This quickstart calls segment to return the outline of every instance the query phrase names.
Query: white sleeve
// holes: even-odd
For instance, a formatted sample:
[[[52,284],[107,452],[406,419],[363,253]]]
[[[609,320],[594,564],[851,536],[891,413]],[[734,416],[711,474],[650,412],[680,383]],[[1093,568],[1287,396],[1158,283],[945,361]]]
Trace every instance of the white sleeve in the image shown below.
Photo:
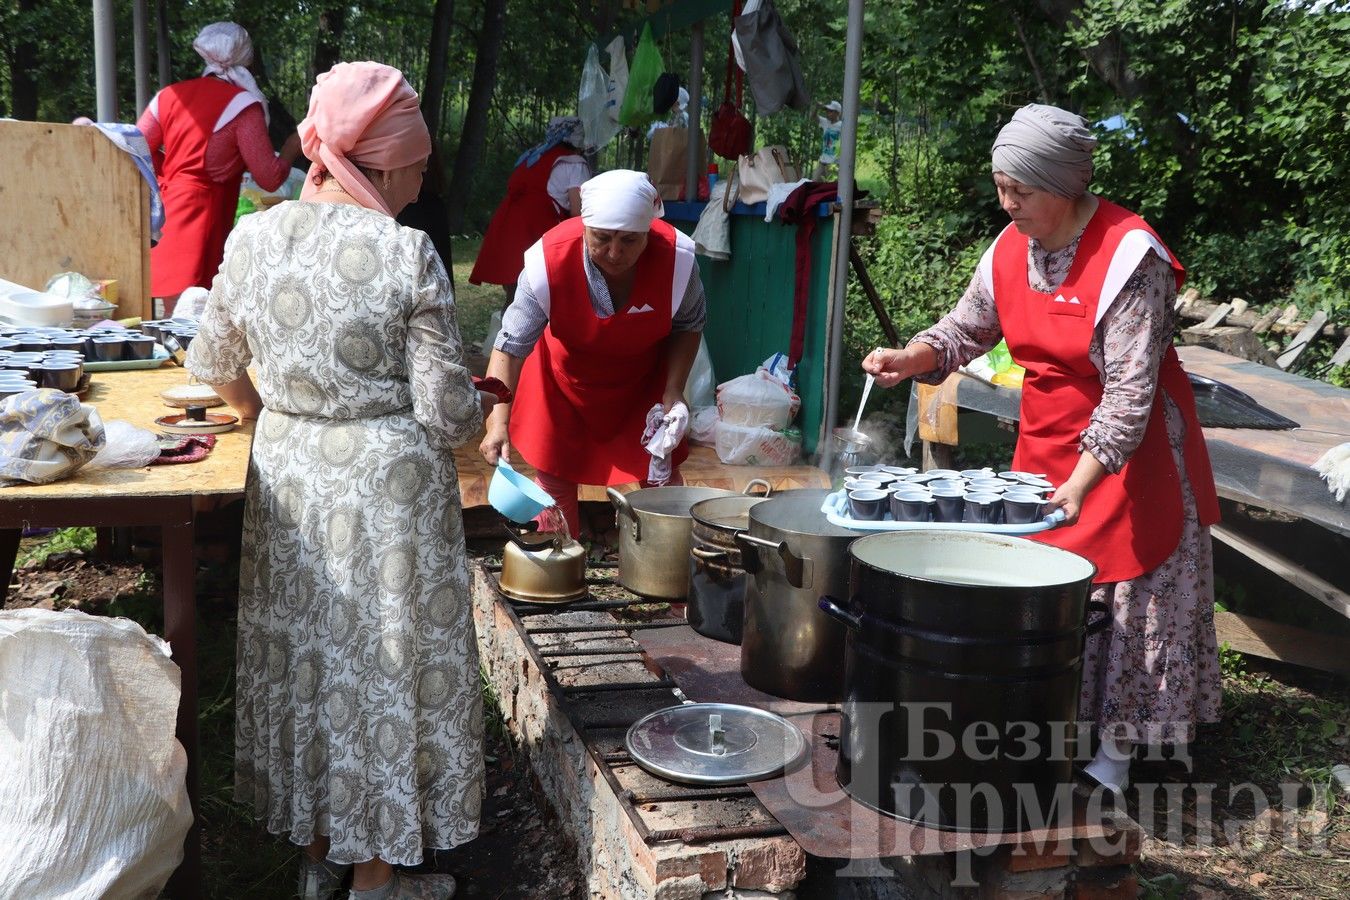
[[[591,176],[589,167],[582,156],[573,155],[561,157],[555,161],[548,180],[547,189],[549,196],[561,210],[570,212],[570,203],[568,197],[569,190],[578,187]]]

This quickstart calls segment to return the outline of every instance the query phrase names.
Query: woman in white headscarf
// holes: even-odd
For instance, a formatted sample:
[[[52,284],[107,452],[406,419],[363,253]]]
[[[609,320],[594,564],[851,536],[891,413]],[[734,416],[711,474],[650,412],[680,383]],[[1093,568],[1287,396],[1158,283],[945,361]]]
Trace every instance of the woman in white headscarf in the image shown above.
[[[1217,495],[1189,381],[1172,346],[1173,302],[1185,271],[1145,220],[1088,191],[1095,141],[1082,117],[1056,107],[1033,104],[1019,110],[994,141],[992,169],[1001,204],[1012,220],[986,252],[956,310],[901,349],[877,349],[862,364],[885,387],[909,377],[935,384],[1006,337],[1012,356],[1026,368],[1014,469],[1042,473],[1057,486],[1049,504],[1065,511],[1067,526],[1034,536],[1089,558],[1098,568],[1091,597],[1113,610],[1113,628],[1088,639],[1078,717],[1094,722],[1102,743],[1086,772],[1113,790],[1126,787],[1132,744],[1175,744],[1190,740],[1195,723],[1218,720],[1220,681],[1213,617],[1212,553],[1208,526],[1218,520]]]
[[[504,316],[487,371],[516,392],[514,403],[496,405],[480,448],[486,460],[494,464],[514,447],[538,472],[538,482],[554,498],[573,536],[578,534],[577,485],[678,482],[678,466],[688,454],[683,440],[661,462],[648,454],[643,441],[650,416],[668,437],[687,429],[688,411],[682,399],[706,316],[705,298],[689,238],[660,219],[664,204],[645,173],[617,169],[588,180],[580,187],[581,215],[551,229],[526,251],[515,297]]]
[[[254,56],[248,33],[236,23],[218,22],[205,26],[192,45],[206,63],[201,77],[172,84],[155,95],[137,123],[151,149],[165,207],[165,223],[161,240],[151,251],[151,295],[163,299],[166,315],[171,315],[180,292],[191,286],[209,287],[223,257],[225,241],[234,220],[242,174],[246,168],[261,188],[273,191],[284,182],[301,150],[298,135],[289,137],[279,155],[274,153],[267,133],[267,102],[247,68]]]

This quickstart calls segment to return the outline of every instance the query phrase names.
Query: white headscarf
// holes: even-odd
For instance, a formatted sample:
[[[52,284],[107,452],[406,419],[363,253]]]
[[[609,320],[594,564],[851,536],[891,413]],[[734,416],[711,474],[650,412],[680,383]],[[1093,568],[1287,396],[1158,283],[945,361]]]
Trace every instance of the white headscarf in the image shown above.
[[[645,172],[620,169],[605,172],[590,179],[581,185],[581,219],[585,225],[599,229],[644,232],[649,231],[652,220],[663,215],[664,207],[661,198]]]
[[[249,36],[244,28],[232,22],[217,22],[205,26],[193,42],[193,47],[206,62],[202,76],[214,74],[242,89],[260,101],[266,121],[270,124],[270,115],[267,101],[247,67],[253,60],[253,50]]]
[[[1071,112],[1050,105],[1030,104],[1019,109],[999,133],[992,147],[992,169],[1022,183],[1072,200],[1084,194],[1093,174],[1092,152],[1097,142],[1089,130],[1085,119]]]

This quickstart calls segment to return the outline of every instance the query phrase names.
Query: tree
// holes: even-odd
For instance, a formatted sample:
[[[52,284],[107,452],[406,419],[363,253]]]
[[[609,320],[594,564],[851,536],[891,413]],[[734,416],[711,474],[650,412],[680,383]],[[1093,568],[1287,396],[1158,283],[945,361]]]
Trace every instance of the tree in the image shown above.
[[[421,101],[423,115],[434,142],[440,129],[440,119],[448,66],[448,47],[455,5],[454,0],[436,0],[432,21],[431,35],[428,50],[426,81]]]
[[[506,0],[485,0],[482,25],[478,37],[471,89],[455,159],[448,198],[448,214],[452,231],[458,231],[462,226],[474,172],[480,159],[485,141],[488,116],[496,83],[498,65],[506,21]]]

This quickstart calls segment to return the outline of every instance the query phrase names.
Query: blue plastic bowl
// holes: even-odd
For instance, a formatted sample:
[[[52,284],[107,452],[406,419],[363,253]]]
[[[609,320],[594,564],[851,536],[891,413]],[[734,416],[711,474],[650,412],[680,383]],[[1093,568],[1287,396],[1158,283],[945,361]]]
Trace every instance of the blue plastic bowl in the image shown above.
[[[491,506],[508,519],[521,524],[531,521],[546,508],[554,505],[553,498],[529,478],[515,471],[506,460],[500,459],[489,484],[488,497]]]

